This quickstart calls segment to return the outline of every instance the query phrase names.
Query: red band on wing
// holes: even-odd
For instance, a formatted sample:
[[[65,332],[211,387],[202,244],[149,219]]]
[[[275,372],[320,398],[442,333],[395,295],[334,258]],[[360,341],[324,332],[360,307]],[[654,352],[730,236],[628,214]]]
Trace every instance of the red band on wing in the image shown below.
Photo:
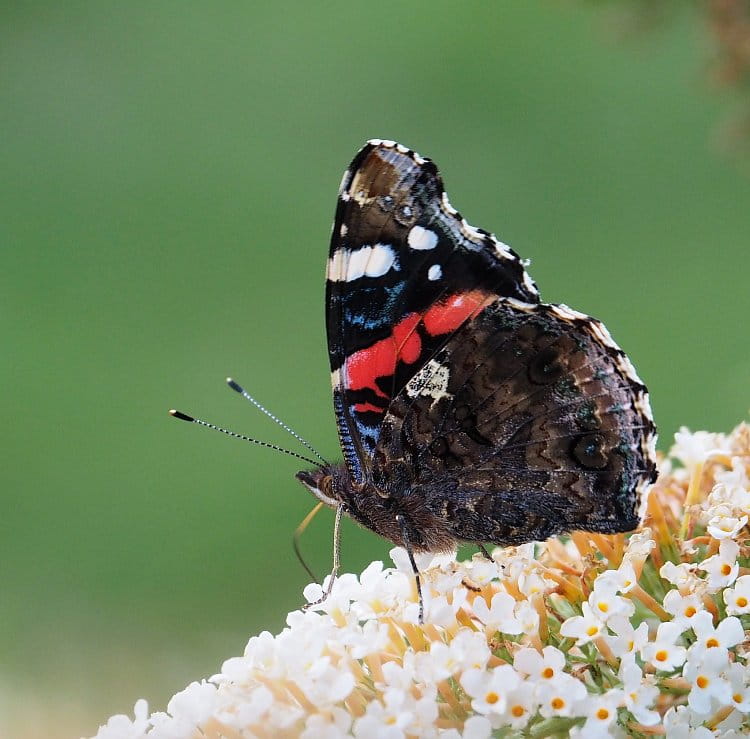
[[[377,386],[375,378],[393,376],[398,360],[413,364],[418,359],[421,349],[421,340],[415,329],[421,318],[419,314],[409,314],[393,327],[392,335],[354,353],[347,359],[345,364],[348,388],[355,390],[369,388],[381,397],[388,398]]]
[[[363,402],[361,403],[357,403],[353,406],[353,410],[358,413],[374,412],[382,415],[384,409],[373,404],[368,402]]]
[[[455,330],[463,324],[467,319],[472,318],[477,314],[490,302],[495,299],[495,296],[489,296],[483,292],[476,290],[471,292],[461,293],[449,296],[430,307],[423,316],[423,320],[426,331],[433,336],[444,334]]]
[[[436,336],[452,332],[458,328],[467,320],[475,316],[497,297],[476,290],[469,292],[454,294],[434,304],[422,315],[415,313],[409,314],[394,326],[390,336],[352,354],[345,362],[346,386],[350,390],[371,389],[380,397],[389,398],[376,384],[377,378],[393,376],[399,361],[408,364],[416,363],[422,352],[422,340],[416,330],[421,321],[429,336]],[[353,409],[359,412],[376,411],[382,414],[383,410],[369,404],[356,404]]]

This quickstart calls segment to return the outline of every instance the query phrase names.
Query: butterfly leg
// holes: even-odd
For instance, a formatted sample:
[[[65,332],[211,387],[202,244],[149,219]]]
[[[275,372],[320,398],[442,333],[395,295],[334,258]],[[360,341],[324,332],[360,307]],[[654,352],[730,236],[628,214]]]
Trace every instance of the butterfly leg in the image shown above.
[[[396,520],[400,527],[403,541],[414,573],[419,604],[419,624],[424,624],[424,604],[421,586],[420,574],[414,558],[410,543],[405,518],[400,514],[396,514]]]
[[[322,596],[318,599],[303,606],[302,610],[306,610],[323,602],[330,596],[336,578],[340,567],[340,526],[343,513],[343,506],[339,505],[336,510],[333,539],[334,537],[333,552],[333,565],[327,586]]]
[[[482,543],[478,543],[478,547],[481,552],[485,558],[493,562],[493,558],[486,548]]]

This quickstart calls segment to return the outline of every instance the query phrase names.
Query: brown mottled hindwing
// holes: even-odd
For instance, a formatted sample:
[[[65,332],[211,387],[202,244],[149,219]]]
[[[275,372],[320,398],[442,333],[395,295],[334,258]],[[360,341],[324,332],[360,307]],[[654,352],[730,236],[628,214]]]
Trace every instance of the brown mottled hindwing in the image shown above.
[[[514,545],[576,529],[607,533],[633,530],[639,523],[639,500],[656,475],[653,454],[655,434],[646,391],[632,366],[600,322],[561,306],[523,303],[502,297],[468,324],[464,325],[392,402],[384,420],[373,463],[373,482],[403,510],[413,509],[417,500],[459,540]],[[416,539],[423,527],[415,520],[410,528]],[[431,548],[430,540],[414,541],[415,548]]]

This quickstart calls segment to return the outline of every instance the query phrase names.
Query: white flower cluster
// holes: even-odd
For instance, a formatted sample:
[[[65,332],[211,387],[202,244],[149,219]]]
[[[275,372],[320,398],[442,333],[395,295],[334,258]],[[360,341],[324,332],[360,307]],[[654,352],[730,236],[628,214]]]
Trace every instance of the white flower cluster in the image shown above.
[[[750,641],[750,573],[745,545],[750,502],[747,455],[737,449],[737,434],[749,436],[744,426],[729,436],[679,433],[673,454],[689,471],[662,478],[652,496],[653,525],[627,538],[576,534],[566,543],[559,541],[495,551],[493,562],[477,556],[462,564],[445,557],[419,561],[425,599],[425,624],[419,625],[414,580],[405,550],[392,549],[393,569],[374,561],[359,577],[348,573],[338,578],[329,598],[307,610],[289,613],[285,630],[275,636],[265,632],[250,639],[243,656],[226,660],[220,673],[173,696],[165,712],[149,714],[145,701],[136,702],[134,719],[115,715],[100,729],[96,739],[186,739],[194,737],[274,737],[392,739],[431,737],[485,739],[498,730],[504,735],[635,736],[664,731],[668,737],[740,737],[750,729]],[[694,538],[682,543],[663,517],[699,485],[709,486],[695,503]],[[307,586],[305,596],[311,604],[322,594],[321,585]]]

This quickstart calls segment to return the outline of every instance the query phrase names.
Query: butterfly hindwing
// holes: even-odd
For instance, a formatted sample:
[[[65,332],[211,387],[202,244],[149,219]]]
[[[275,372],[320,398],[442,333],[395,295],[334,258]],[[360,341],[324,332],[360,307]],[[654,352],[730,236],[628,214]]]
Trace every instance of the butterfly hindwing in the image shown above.
[[[361,150],[343,176],[333,230],[327,270],[327,328],[336,417],[345,460],[355,482],[365,479],[368,461],[378,442],[381,422],[390,403],[453,332],[483,308],[486,302],[499,295],[533,303],[539,300],[537,290],[516,253],[489,233],[468,225],[448,202],[438,170],[431,161],[394,142],[373,140]]]
[[[655,434],[646,391],[629,361],[600,322],[561,306],[523,303],[512,299],[496,299],[454,334],[393,401],[383,421],[372,470],[374,484],[393,498],[422,499],[426,512],[447,523],[455,539],[510,544],[543,539],[560,532],[579,529],[610,533],[635,529],[643,492],[655,478],[654,449]],[[430,542],[414,542],[416,548],[429,547]]]

